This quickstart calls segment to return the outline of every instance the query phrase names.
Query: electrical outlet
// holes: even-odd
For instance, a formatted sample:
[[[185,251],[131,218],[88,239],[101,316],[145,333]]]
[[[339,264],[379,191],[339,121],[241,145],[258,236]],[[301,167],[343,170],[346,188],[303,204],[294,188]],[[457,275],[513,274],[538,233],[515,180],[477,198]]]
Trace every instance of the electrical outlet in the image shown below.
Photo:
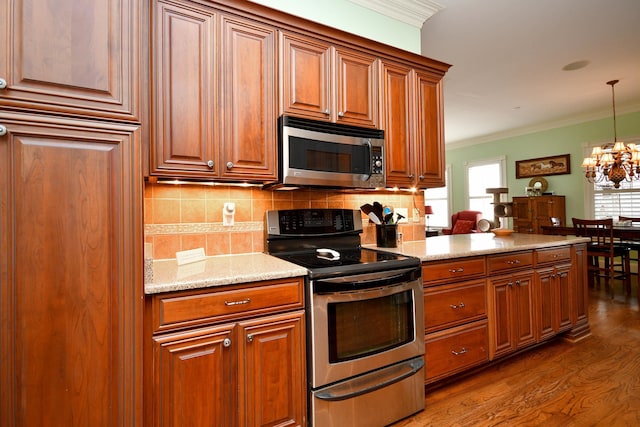
[[[421,214],[419,209],[417,208],[413,208],[413,214],[412,216],[413,222],[420,222],[420,218]]]
[[[399,223],[407,223],[408,221],[408,209],[406,208],[395,208],[394,211],[395,209],[396,218],[398,215],[402,215],[403,218],[397,221]]]

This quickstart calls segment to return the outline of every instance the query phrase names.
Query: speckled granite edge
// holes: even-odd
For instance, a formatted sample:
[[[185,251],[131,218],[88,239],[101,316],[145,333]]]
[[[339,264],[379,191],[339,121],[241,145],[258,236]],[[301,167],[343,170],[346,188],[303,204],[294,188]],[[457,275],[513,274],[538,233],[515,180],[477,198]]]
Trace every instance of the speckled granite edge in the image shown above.
[[[211,287],[302,276],[307,275],[307,269],[263,253],[251,253],[247,254],[229,255],[209,257],[202,261],[178,266],[175,259],[154,261],[151,266],[152,272],[145,275],[145,293],[149,294]]]
[[[540,249],[589,242],[589,238],[570,236],[558,236],[515,233],[508,237],[497,237],[490,233],[475,233],[473,234],[447,235],[432,237],[423,241],[405,242],[397,248],[378,248],[373,244],[372,248],[389,251],[419,258],[422,262],[504,253],[525,250]]]

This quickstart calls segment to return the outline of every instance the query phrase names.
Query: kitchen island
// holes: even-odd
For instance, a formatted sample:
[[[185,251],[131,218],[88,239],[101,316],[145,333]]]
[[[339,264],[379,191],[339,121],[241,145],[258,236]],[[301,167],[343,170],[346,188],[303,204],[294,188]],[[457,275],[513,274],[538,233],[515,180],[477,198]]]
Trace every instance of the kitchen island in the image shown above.
[[[515,233],[507,237],[498,237],[490,233],[469,234],[432,237],[424,241],[406,242],[391,250],[421,259],[424,289],[426,384],[433,385],[505,357],[514,355],[559,336],[575,341],[590,335],[587,313],[588,297],[586,275],[586,243],[590,240],[571,236],[553,236]]]

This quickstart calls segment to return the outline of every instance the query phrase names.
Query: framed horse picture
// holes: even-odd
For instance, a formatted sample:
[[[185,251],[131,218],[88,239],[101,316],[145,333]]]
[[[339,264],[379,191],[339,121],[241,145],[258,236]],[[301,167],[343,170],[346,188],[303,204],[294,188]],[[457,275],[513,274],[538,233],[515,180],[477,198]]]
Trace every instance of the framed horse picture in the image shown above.
[[[551,156],[525,160],[516,161],[516,178],[523,178],[554,175],[570,174],[570,154],[565,154],[563,155]]]

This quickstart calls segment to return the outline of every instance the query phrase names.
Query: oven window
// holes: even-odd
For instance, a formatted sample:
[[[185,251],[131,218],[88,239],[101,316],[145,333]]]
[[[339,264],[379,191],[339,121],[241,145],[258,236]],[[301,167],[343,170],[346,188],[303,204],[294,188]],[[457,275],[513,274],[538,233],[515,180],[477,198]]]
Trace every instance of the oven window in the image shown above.
[[[316,171],[351,174],[370,174],[370,158],[369,147],[366,145],[358,145],[344,144],[320,141],[304,138],[291,136],[289,139],[289,166],[293,168]]]
[[[329,354],[329,362],[334,363],[349,360],[377,353],[397,347],[413,341],[414,337],[413,294],[411,290],[407,290],[400,293],[378,298],[328,304]]]

